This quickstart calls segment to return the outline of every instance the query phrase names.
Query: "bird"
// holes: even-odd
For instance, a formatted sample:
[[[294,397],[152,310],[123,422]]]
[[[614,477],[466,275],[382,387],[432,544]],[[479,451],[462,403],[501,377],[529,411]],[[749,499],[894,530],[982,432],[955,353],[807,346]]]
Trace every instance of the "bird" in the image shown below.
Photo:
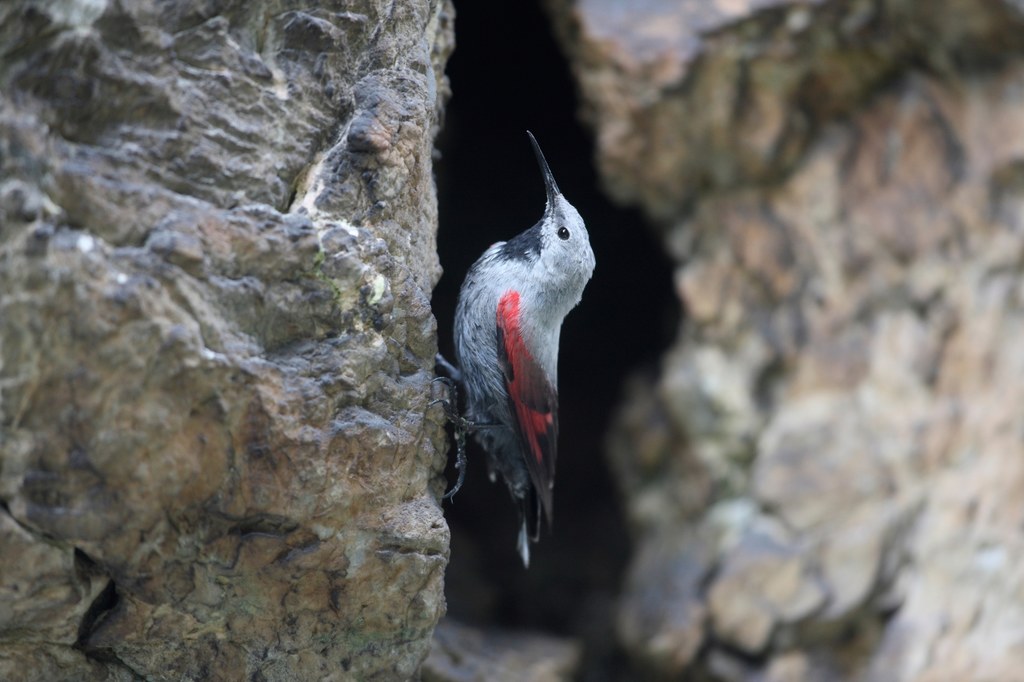
[[[527,131],[545,183],[546,201],[544,213],[536,224],[506,241],[493,243],[468,270],[458,296],[454,328],[455,366],[439,356],[438,362],[452,378],[442,377],[452,390],[444,409],[455,425],[459,479],[445,499],[450,498],[463,484],[466,462],[464,451],[465,433],[471,432],[486,453],[491,481],[501,475],[518,510],[519,525],[516,546],[525,567],[529,567],[530,543],[538,541],[543,517],[550,528],[553,520],[553,496],[559,424],[557,370],[561,327],[565,317],[579,302],[595,268],[595,258],[585,224],[577,209],[564,198],[533,134]],[[464,418],[458,415],[454,381],[463,385],[467,405]]]

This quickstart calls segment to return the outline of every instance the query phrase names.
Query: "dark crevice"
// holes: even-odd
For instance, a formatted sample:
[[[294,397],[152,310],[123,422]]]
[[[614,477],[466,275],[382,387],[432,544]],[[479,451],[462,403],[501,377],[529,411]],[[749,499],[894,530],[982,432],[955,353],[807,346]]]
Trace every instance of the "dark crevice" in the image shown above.
[[[255,534],[273,536],[278,537],[288,535],[298,529],[299,525],[296,521],[284,516],[267,513],[262,513],[246,517],[236,522],[231,528],[229,532],[243,537]]]
[[[772,360],[762,367],[755,378],[753,390],[754,401],[762,415],[772,414],[777,398],[787,376],[787,366],[781,357],[775,356]]]
[[[710,633],[702,652],[705,661],[716,649],[741,667],[752,671],[763,668],[768,661],[770,654],[773,650],[772,639],[767,643],[763,651],[756,653],[752,653],[744,650],[711,634]]]
[[[145,677],[119,657],[113,648],[97,646],[90,642],[91,638],[101,628],[108,617],[117,610],[121,602],[115,583],[111,578],[93,601],[85,613],[79,626],[76,642],[73,646],[88,658],[111,667],[120,667],[138,679],[145,679]],[[75,553],[76,569],[79,561],[83,563],[87,570],[99,570],[98,564],[82,551],[76,548]]]
[[[82,581],[85,582],[96,576],[101,576],[106,573],[99,564],[78,547],[73,549],[74,568],[77,578]]]
[[[586,679],[613,679],[612,672],[596,670],[608,662],[593,653],[613,650],[613,611],[630,548],[619,492],[604,456],[605,432],[621,399],[624,381],[638,367],[656,364],[678,329],[680,307],[673,294],[671,262],[638,211],[613,207],[602,193],[593,160],[593,140],[576,119],[578,105],[567,61],[556,44],[538,3],[485,4],[456,0],[456,28],[458,45],[447,70],[454,92],[446,113],[446,126],[438,142],[443,159],[437,164],[440,218],[439,253],[444,274],[432,297],[441,353],[453,360],[451,329],[459,287],[470,265],[492,242],[509,239],[533,225],[544,211],[544,186],[525,131],[534,132],[561,189],[585,219],[598,266],[578,308],[570,313],[563,327],[559,363],[560,426],[554,524],[531,550],[531,567],[525,571],[516,553],[516,515],[503,484],[489,482],[484,454],[473,442],[468,447],[469,464],[464,488],[443,508],[452,531],[451,556],[446,582],[449,615],[475,625],[532,629],[581,638],[587,647]]]
[[[281,212],[285,213],[289,213],[293,212],[295,202],[297,197],[298,189],[298,184],[293,184],[288,198],[286,201],[284,210]],[[297,179],[296,183],[299,181]]]
[[[99,627],[107,614],[117,607],[120,600],[116,588],[115,582],[111,579],[90,605],[83,617],[79,625],[75,648],[82,650],[88,657],[106,661],[104,649],[94,649],[89,646],[89,640]],[[76,550],[76,562],[80,551]]]

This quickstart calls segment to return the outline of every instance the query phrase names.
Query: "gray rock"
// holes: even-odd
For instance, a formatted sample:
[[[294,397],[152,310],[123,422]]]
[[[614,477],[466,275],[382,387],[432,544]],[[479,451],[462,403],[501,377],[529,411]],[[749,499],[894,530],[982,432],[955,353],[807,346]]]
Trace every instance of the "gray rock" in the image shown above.
[[[703,586],[712,569],[713,547],[709,538],[683,534],[663,533],[649,537],[632,562],[617,624],[620,641],[630,653],[666,674],[677,675],[693,662],[706,638],[707,607],[702,600]]]
[[[437,337],[428,297],[440,271],[434,248],[436,213],[430,154],[447,88],[442,71],[453,42],[449,3],[328,3],[303,11],[284,3],[105,2],[25,3],[0,7],[0,474],[0,562],[0,678],[15,679],[27,668],[43,679],[329,679],[412,676],[427,654],[433,627],[444,611],[443,580],[449,537],[437,499],[446,449],[440,412],[427,409]]]
[[[485,630],[470,627],[445,618],[436,627],[431,652],[423,667],[421,679],[425,682],[517,682],[523,680],[534,682],[561,682],[573,679],[581,656],[581,648],[578,642],[535,633]]]
[[[1022,326],[1024,110],[1024,9],[1019,2],[803,1],[619,3],[607,0],[548,1],[583,94],[582,114],[597,138],[597,166],[611,196],[643,209],[677,263],[675,289],[687,318],[658,375],[629,391],[609,441],[639,550],[631,570],[654,576],[671,574],[675,555],[662,554],[663,570],[649,565],[649,543],[666,536],[719,536],[702,563],[718,568],[708,587],[691,591],[686,612],[707,609],[714,637],[701,656],[687,658],[683,672],[633,638],[620,637],[638,665],[697,679],[990,680],[1018,679],[1024,615],[1020,593],[1022,471]],[[769,553],[745,540],[762,517],[781,523],[785,548]],[[671,580],[659,586],[634,582],[627,583],[622,609],[629,614],[639,594],[673,594]],[[670,618],[644,632],[648,642],[673,632]]]
[[[718,638],[749,654],[756,655],[764,652],[777,625],[794,623],[808,617],[823,606],[826,599],[826,592],[798,549],[769,536],[749,532],[723,557],[723,564],[706,593],[712,628]]]

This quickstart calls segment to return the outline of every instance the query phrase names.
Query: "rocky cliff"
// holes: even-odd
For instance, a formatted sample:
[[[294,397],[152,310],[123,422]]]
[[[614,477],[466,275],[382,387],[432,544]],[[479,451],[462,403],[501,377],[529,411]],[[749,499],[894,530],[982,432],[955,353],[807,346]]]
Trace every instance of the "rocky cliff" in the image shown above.
[[[638,668],[659,676],[737,680],[1018,680],[1024,640],[1024,438],[1024,287],[1024,9],[1016,2],[813,1],[694,2],[581,0],[549,3],[584,97],[583,115],[595,133],[604,186],[620,202],[641,206],[676,262],[675,290],[686,319],[658,374],[634,377],[608,446],[637,543],[617,618],[618,637]]]
[[[429,299],[439,276],[432,153],[449,89],[443,71],[454,41],[450,3],[327,2],[305,9],[288,2],[17,0],[0,4],[0,679],[62,680],[203,679],[406,679],[415,677],[436,637],[424,678],[681,679],[748,682],[1017,680],[1024,643],[1024,351],[1024,7],[1011,0],[642,0],[548,0],[546,7],[575,75],[605,190],[643,215],[594,232],[599,269],[563,340],[577,345],[562,367],[566,414],[558,493],[559,523],[528,575],[500,556],[513,548],[491,516],[463,547],[451,604],[480,623],[548,628],[551,634],[483,631],[451,622],[439,628],[450,539],[438,500],[446,451],[440,410],[428,406],[437,333]],[[597,460],[595,408],[659,324],[650,308],[654,265],[644,246],[613,241],[648,230],[673,261],[673,302],[683,323],[656,370],[631,372],[607,438],[608,463],[625,508],[633,548],[627,552]],[[517,161],[472,144],[473,174],[487,181],[459,188],[474,229],[513,234],[530,223],[505,215],[509,188]],[[513,67],[489,73],[500,91],[495,105],[467,112],[482,128],[498,126],[508,99],[527,99],[549,118],[569,87],[534,88],[552,60],[525,70],[516,51],[493,45]],[[458,511],[477,520],[506,502],[476,466]],[[585,207],[568,135],[551,135],[560,185]],[[624,561],[629,567],[618,595],[607,593]],[[501,45],[542,52],[516,34]],[[583,211],[597,225],[610,216]]]
[[[449,2],[326,2],[302,9],[290,2],[23,1],[0,6],[0,598],[0,679],[402,679],[416,673],[442,611],[449,536],[437,500],[446,449],[440,414],[427,409],[437,336],[428,298],[438,275],[432,149],[447,92],[444,65],[454,41]]]

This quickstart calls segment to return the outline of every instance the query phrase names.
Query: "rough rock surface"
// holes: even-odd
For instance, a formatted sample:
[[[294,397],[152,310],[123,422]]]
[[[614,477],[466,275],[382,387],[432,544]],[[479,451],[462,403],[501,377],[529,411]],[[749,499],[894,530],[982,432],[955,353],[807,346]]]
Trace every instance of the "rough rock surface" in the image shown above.
[[[427,409],[436,339],[428,295],[439,274],[434,245],[436,213],[431,154],[447,87],[442,71],[454,40],[449,2],[245,2],[70,0],[61,4],[24,0],[0,4],[0,646],[0,679],[118,679],[400,679],[412,676],[428,652],[431,633],[444,608],[442,589],[449,537],[437,499],[446,447],[439,413]]]
[[[620,609],[619,637],[638,665],[667,676],[701,672],[725,680],[1019,680],[1024,642],[1024,352],[1024,8],[1019,2],[778,0],[700,2],[581,0],[549,3],[582,88],[585,116],[595,131],[603,180],[615,198],[644,208],[679,264],[675,287],[688,318],[656,377],[637,377],[612,435],[610,448],[639,546]]]
[[[519,682],[526,680],[533,682],[560,682],[572,679],[581,655],[580,645],[576,642],[536,633],[491,631],[463,625],[448,618],[441,621],[436,628],[433,646],[422,670],[422,682]]]

